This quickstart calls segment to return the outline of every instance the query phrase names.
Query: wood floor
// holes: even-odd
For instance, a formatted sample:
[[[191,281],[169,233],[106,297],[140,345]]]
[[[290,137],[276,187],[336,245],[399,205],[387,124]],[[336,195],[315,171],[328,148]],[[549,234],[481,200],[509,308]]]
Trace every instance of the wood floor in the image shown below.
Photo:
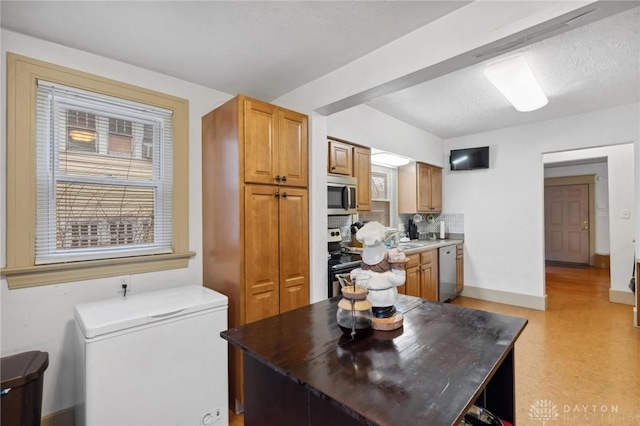
[[[545,312],[461,297],[455,300],[455,304],[503,314],[525,317],[530,321],[515,346],[516,398],[516,421],[518,425],[640,425],[640,329],[633,327],[632,306],[608,302],[609,270],[586,267],[547,266],[546,271],[548,308]],[[231,426],[243,426],[243,417],[231,414]]]

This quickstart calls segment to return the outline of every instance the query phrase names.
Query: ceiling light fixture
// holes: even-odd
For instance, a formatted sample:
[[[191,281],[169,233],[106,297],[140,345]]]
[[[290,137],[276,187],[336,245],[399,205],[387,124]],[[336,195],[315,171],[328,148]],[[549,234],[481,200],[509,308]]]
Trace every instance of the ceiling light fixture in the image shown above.
[[[548,100],[538,83],[533,73],[525,60],[522,56],[515,56],[510,58],[491,64],[485,68],[484,73],[487,78],[505,97],[518,111],[527,112],[536,110],[546,105]]]
[[[388,166],[396,167],[408,164],[410,161],[410,159],[394,154],[386,152],[372,152],[371,158],[371,162],[377,164]]]

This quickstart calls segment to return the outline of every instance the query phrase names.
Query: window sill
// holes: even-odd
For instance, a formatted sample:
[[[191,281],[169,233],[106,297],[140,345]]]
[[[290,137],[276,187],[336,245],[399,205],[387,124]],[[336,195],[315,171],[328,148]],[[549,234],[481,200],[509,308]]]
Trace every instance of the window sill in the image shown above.
[[[196,252],[188,252],[145,256],[63,263],[21,267],[7,267],[0,269],[0,274],[7,279],[9,289],[14,289],[53,284],[141,273],[183,268],[187,268],[190,257],[195,256]]]

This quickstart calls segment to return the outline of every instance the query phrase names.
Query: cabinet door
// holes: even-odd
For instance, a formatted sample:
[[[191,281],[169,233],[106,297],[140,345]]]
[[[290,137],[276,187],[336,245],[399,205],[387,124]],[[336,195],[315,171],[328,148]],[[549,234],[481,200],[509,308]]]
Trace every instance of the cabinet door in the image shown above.
[[[463,256],[463,245],[459,243],[456,247],[457,251],[456,260],[456,291],[459,295],[463,291],[464,287],[464,270],[463,263],[464,265]]]
[[[430,208],[432,211],[441,212],[442,210],[442,169],[435,167],[431,167],[431,174],[430,179],[431,189],[430,187],[431,204]]]
[[[286,188],[280,187],[280,208],[279,217],[280,227],[279,232],[280,250],[280,313],[285,312],[309,304],[309,250],[308,191],[303,189]]]
[[[258,183],[277,184],[276,178],[278,174],[277,170],[278,134],[279,130],[278,121],[278,107],[256,100],[244,99],[244,143],[243,147],[244,169],[244,178],[246,183]]]
[[[334,174],[339,174],[353,176],[352,151],[353,147],[351,145],[337,141],[329,140],[329,157],[328,172]]]
[[[428,264],[430,265],[425,265],[420,268],[420,289],[421,297],[428,300],[433,301],[438,301],[438,290],[437,292],[438,281],[437,266],[434,264]]]
[[[278,200],[275,195],[279,188],[274,186],[248,185],[245,187],[244,226],[244,237],[245,247],[244,264],[245,286],[245,322],[251,322],[274,315],[279,313],[279,251]],[[224,246],[219,249],[224,250]]]
[[[431,167],[425,164],[417,163],[417,212],[431,212]]]
[[[280,110],[279,119],[278,163],[277,176],[280,176],[280,183],[287,186],[308,187],[308,120],[306,115],[287,110]]]
[[[357,180],[357,211],[371,211],[371,152],[369,148],[354,147],[353,152],[354,157],[353,161],[354,169],[354,175]]]
[[[410,296],[421,297],[420,290],[420,268],[416,267],[408,268],[406,271],[405,294]]]

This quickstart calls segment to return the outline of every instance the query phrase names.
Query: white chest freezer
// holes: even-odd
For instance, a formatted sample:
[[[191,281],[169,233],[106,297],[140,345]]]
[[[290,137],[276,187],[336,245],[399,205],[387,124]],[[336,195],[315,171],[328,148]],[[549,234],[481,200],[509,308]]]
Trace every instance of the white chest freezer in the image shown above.
[[[89,426],[228,425],[228,413],[227,342],[220,337],[220,332],[227,329],[227,297],[209,289],[199,286],[184,286],[171,289],[132,295],[75,306],[75,317],[79,334],[78,345],[80,365],[78,373],[81,404],[76,411],[76,424]]]

